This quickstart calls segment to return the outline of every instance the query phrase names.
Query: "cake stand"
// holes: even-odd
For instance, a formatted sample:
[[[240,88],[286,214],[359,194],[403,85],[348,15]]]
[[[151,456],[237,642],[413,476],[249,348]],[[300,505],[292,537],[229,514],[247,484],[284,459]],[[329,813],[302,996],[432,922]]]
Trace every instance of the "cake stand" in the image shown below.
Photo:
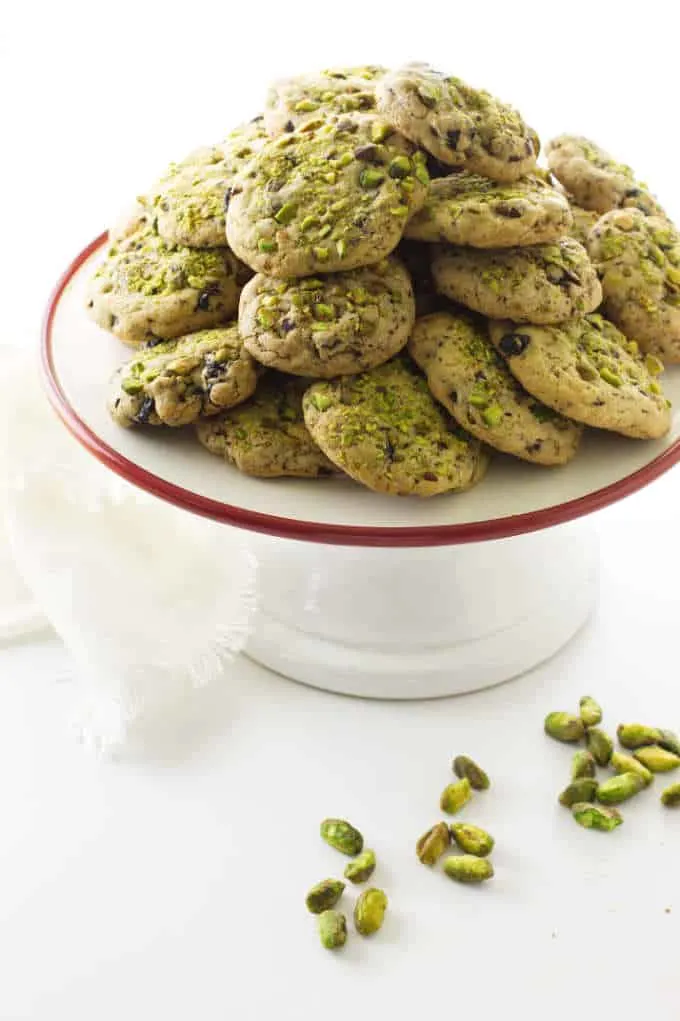
[[[188,511],[243,529],[258,563],[258,605],[246,653],[277,673],[325,689],[364,697],[413,698],[442,696],[478,689],[507,680],[556,653],[587,620],[597,597],[598,557],[596,534],[587,516],[650,483],[680,460],[680,413],[676,412],[670,434],[658,442],[636,441],[601,432],[589,432],[574,463],[549,470],[498,455],[483,483],[469,492],[421,500],[379,496],[345,479],[301,480],[247,478],[199,446],[192,431],[123,430],[110,420],[106,408],[108,380],[128,354],[118,340],[90,322],[84,311],[84,287],[102,255],[107,235],[100,235],[71,263],[56,287],[48,307],[42,339],[43,370],[51,403],[73,436],[106,466],[132,483]],[[673,403],[680,406],[680,369],[667,372],[664,386]]]

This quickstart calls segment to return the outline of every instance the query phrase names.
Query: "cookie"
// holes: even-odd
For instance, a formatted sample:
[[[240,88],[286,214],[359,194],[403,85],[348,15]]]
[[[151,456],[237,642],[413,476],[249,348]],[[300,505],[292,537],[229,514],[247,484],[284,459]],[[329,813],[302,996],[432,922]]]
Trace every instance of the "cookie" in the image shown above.
[[[281,476],[312,477],[334,474],[335,468],[313,441],[304,423],[302,411],[302,395],[309,383],[302,380],[269,372],[260,383],[254,396],[244,403],[214,418],[198,420],[196,430],[199,441],[212,453],[221,457],[247,475],[268,478]]]
[[[644,350],[652,352],[670,362],[680,362],[680,233],[668,221],[655,217],[648,217],[639,210],[614,210],[600,219],[589,235],[588,250],[601,278],[607,315],[630,337],[635,339]]]
[[[572,201],[570,201],[572,216],[572,224],[569,231],[570,236],[587,248],[588,239],[590,232],[599,219],[599,213],[584,209]]]
[[[669,407],[656,378],[663,365],[655,358],[641,355],[635,343],[630,341],[610,322],[597,313],[549,327],[525,326],[506,321],[489,323],[490,337],[496,348],[507,360],[510,370],[527,390],[550,407],[575,420],[587,425],[620,433],[635,438],[658,438],[669,430],[671,419]]]
[[[270,87],[265,104],[264,121],[267,132],[273,137],[285,132],[293,131],[308,121],[319,117],[330,118],[353,112],[367,113],[376,110],[375,83],[386,71],[384,67],[368,65],[363,67],[334,68],[279,80]]]
[[[383,76],[376,84],[378,111],[405,136],[424,148],[442,162],[500,181],[514,181],[530,172],[535,165],[540,145],[536,134],[514,109],[502,103],[487,92],[472,88],[457,78],[445,75],[423,64],[411,64]]]
[[[245,287],[240,300],[239,324],[247,351],[262,364],[288,373],[315,378],[330,378],[339,375],[359,372],[385,362],[405,346],[415,319],[415,305],[410,278],[401,264],[392,257],[377,265],[322,277],[288,280],[257,275]]]
[[[155,187],[146,201],[156,218],[156,225],[159,235],[170,243],[201,248],[225,245],[225,198],[237,173],[245,167],[248,161],[267,138],[261,118],[237,128],[220,146],[206,147],[195,150],[183,161],[172,165]]]
[[[465,313],[442,312],[418,319],[408,345],[409,354],[425,373],[432,394],[467,432],[500,451],[543,465],[564,464],[576,454],[583,428],[536,400],[526,391],[509,371],[503,358],[497,354],[489,340],[486,323]]]
[[[556,240],[568,233],[572,225],[572,217],[568,200],[538,175],[531,175],[512,184],[503,185],[481,176],[463,171],[433,180],[425,206],[408,221],[405,232],[405,237],[428,242],[449,242],[453,244],[483,248],[498,248],[539,244]]]
[[[347,270],[380,262],[397,246],[409,216],[423,205],[429,184],[424,155],[385,124],[374,119],[346,117],[335,122],[318,121],[271,141],[258,152],[233,188],[227,212],[227,238],[231,247],[252,269],[270,276],[295,277]]]
[[[315,441],[335,464],[354,479],[371,489],[391,495],[433,496],[440,493],[468,488],[482,478],[487,464],[487,457],[478,441],[464,432],[430,394],[426,381],[402,355],[367,372],[333,381],[314,383],[303,397],[305,422]]]
[[[633,169],[616,161],[604,150],[586,138],[580,136],[562,135],[548,143],[546,147],[547,160],[552,172],[581,207],[603,214],[617,208],[637,208],[648,215],[666,215],[645,184],[637,182]]]
[[[255,391],[259,367],[245,350],[236,323],[222,328],[197,332],[143,349],[117,373],[109,404],[110,413],[116,422],[125,427],[137,424],[165,425],[175,427],[187,425],[201,416],[208,416],[246,400]]]
[[[241,286],[251,275],[227,247],[199,250],[167,243],[145,222],[140,228],[112,245],[88,286],[86,307],[93,320],[128,344],[137,345],[153,339],[168,339],[225,322],[236,313]]]
[[[438,246],[433,259],[433,274],[437,288],[448,297],[492,318],[512,318],[518,321],[540,324],[561,322],[573,316],[592,312],[602,301],[602,291],[594,268],[585,249],[572,238],[566,237],[553,244],[503,249],[475,249]]]

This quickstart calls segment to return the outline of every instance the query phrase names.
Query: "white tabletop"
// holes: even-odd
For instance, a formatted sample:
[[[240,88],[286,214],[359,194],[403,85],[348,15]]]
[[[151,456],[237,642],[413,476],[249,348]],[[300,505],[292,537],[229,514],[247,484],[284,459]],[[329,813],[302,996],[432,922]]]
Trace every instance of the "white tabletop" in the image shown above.
[[[679,814],[661,809],[656,788],[625,807],[626,824],[610,836],[585,832],[554,801],[568,776],[570,752],[542,735],[542,717],[592,691],[605,706],[607,727],[632,719],[680,728],[680,698],[676,666],[679,472],[672,472],[645,491],[598,515],[603,561],[601,600],[592,622],[560,655],[524,677],[481,694],[427,703],[368,703],[308,690],[241,660],[223,686],[196,697],[185,734],[170,734],[138,762],[100,762],[77,744],[70,726],[65,685],[69,665],[56,641],[48,637],[0,650],[0,1020],[5,1021],[246,1021],[423,1017],[433,1011],[490,1019],[515,1013],[528,1021],[577,1017],[675,1017],[680,996]],[[3,204],[2,279],[12,284],[3,299],[3,339],[33,341],[46,292],[64,263],[173,157],[222,135],[238,118],[257,112],[263,76],[338,62],[430,59],[515,101],[545,134],[571,129],[594,135],[641,169],[669,208],[680,212],[673,147],[666,131],[677,60],[663,0],[645,3],[644,22],[627,19],[620,4],[573,3],[562,21],[542,4],[466,6],[439,4],[410,12],[345,0],[337,22],[317,3],[237,8],[212,2],[174,14],[170,5],[119,2],[101,14],[74,2],[16,6],[0,28],[0,88],[3,99],[3,137],[13,141]],[[344,860],[318,839],[318,824],[325,815],[347,816],[362,829],[380,861],[374,878],[391,899],[385,928],[370,941],[354,936],[340,955],[322,951],[303,901],[308,885],[343,868]],[[417,863],[412,845],[438,817],[438,794],[450,777],[450,758],[459,751],[477,756],[493,777],[493,789],[477,796],[462,817],[488,826],[497,839],[496,878],[483,889],[462,888]]]

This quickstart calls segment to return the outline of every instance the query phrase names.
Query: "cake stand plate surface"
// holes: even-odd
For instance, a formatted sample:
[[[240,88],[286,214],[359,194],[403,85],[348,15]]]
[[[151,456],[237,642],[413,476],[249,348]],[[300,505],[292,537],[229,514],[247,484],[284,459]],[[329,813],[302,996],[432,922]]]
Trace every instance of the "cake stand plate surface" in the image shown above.
[[[63,275],[50,302],[43,332],[43,366],[50,400],[72,434],[105,465],[135,484],[187,510],[242,528],[259,562],[259,606],[247,652],[271,669],[303,682],[354,695],[397,698],[432,697],[476,689],[508,679],[555,653],[586,620],[597,594],[597,547],[587,515],[647,485],[680,459],[680,414],[676,411],[670,433],[659,441],[637,441],[590,430],[574,463],[550,470],[500,456],[494,458],[485,481],[469,492],[424,500],[392,498],[373,493],[345,479],[302,480],[249,478],[217,459],[198,444],[191,430],[120,429],[109,417],[105,403],[112,374],[133,352],[86,318],[83,291],[104,250],[104,235],[85,249]],[[680,369],[669,369],[663,383],[674,405],[680,406]]]

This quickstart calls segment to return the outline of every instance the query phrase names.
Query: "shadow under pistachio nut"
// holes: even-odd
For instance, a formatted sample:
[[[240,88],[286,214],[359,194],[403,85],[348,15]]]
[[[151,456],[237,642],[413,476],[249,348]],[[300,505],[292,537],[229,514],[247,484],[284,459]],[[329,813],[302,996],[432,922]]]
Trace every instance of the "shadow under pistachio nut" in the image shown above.
[[[633,756],[616,751],[612,755],[610,762],[610,766],[618,773],[635,773],[642,778],[646,786],[653,782],[653,773]]]
[[[450,825],[451,836],[460,849],[468,854],[480,857],[485,857],[491,853],[495,843],[494,838],[482,828],[475,825],[461,822]]]
[[[331,846],[343,853],[352,857],[359,854],[363,849],[363,835],[348,822],[344,820],[328,818],[322,822],[320,828],[320,834],[323,840]]]
[[[571,770],[572,780],[577,780],[583,778],[593,778],[596,774],[596,763],[594,757],[590,751],[586,750],[579,750],[573,757]]]
[[[680,807],[680,783],[674,783],[663,790],[661,794],[661,801],[664,806],[669,807]]]
[[[617,736],[620,744],[624,747],[631,750],[635,750],[644,746],[658,744],[661,734],[658,729],[650,727],[637,723],[630,724],[620,724],[617,728]]]
[[[563,790],[558,799],[560,804],[566,807],[570,807],[575,804],[581,802],[590,802],[594,801],[598,788],[597,780],[590,777],[581,777],[573,781]]]
[[[579,705],[580,715],[583,722],[586,727],[595,726],[601,722],[602,718],[602,709],[595,699],[590,696],[583,696],[580,700]]]
[[[328,949],[337,949],[341,947],[346,943],[347,935],[346,915],[331,909],[325,911],[319,915],[318,922],[318,928],[320,940],[323,946]]]
[[[416,853],[421,863],[430,866],[434,866],[450,844],[451,834],[448,825],[444,822],[439,822],[419,838],[416,845]]]
[[[566,743],[574,743],[579,741],[583,738],[585,731],[585,727],[581,718],[565,712],[551,712],[546,717],[544,723],[545,732],[554,739]]]
[[[311,913],[319,914],[333,907],[339,900],[345,888],[345,884],[341,881],[332,879],[326,879],[315,885],[308,893],[306,899],[306,904],[307,908]]]
[[[357,900],[354,910],[354,921],[357,932],[364,936],[371,935],[380,929],[383,923],[388,904],[387,897],[381,889],[372,888],[363,892]]]
[[[621,815],[615,808],[587,803],[577,803],[572,806],[572,815],[576,822],[584,828],[607,832],[612,831],[623,823],[623,819]]]
[[[468,854],[458,856],[454,855],[446,858],[443,867],[444,871],[448,877],[458,882],[468,884],[477,884],[488,880],[494,876],[493,864],[487,859]]]
[[[440,797],[440,809],[448,814],[455,814],[472,798],[472,788],[469,779],[466,777],[456,782],[446,786]]]
[[[598,765],[603,767],[608,765],[611,759],[614,749],[614,743],[611,737],[604,731],[595,727],[587,729],[586,736],[587,751],[590,751]]]
[[[680,756],[677,755],[658,745],[650,745],[638,748],[634,753],[634,757],[653,773],[668,772],[680,767]]]
[[[476,790],[487,790],[490,786],[490,780],[486,772],[473,760],[467,756],[463,755],[459,755],[453,761],[453,771],[455,775],[462,779],[468,779],[472,788]]]
[[[599,785],[597,789],[597,799],[600,803],[609,805],[621,803],[636,795],[647,786],[645,780],[636,772],[627,772],[611,777]]]
[[[376,857],[373,850],[368,849],[363,852],[345,867],[344,874],[345,878],[356,884],[365,882],[371,876],[375,869],[376,865]]]

